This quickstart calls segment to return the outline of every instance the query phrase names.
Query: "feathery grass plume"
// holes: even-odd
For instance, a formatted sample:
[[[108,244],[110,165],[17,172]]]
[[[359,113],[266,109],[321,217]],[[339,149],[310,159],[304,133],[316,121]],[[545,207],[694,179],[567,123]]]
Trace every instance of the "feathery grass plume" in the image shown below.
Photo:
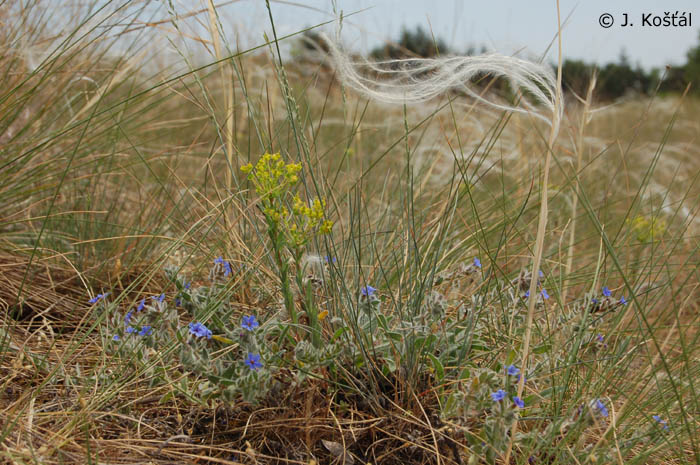
[[[488,54],[476,56],[443,56],[432,58],[415,58],[369,61],[349,55],[335,42],[324,36],[331,54],[333,63],[343,84],[373,100],[389,103],[405,104],[420,103],[442,96],[451,91],[460,91],[486,105],[501,110],[530,114],[550,125],[555,124],[555,134],[563,114],[563,105],[557,103],[557,79],[550,66],[515,57],[496,54]],[[485,97],[475,89],[473,79],[488,75],[505,79],[519,98],[519,106],[505,104]]]

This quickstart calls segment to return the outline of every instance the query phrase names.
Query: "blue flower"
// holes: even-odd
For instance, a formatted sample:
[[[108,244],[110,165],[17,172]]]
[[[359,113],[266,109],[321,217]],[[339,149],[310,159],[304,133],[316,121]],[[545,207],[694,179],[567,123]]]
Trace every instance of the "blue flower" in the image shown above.
[[[506,397],[506,393],[503,389],[499,389],[499,390],[491,394],[491,396],[494,402],[497,402],[502,400]]]
[[[165,298],[165,294],[163,293],[162,292],[159,296],[155,296],[151,297],[153,300],[158,302],[161,303],[163,302]]]
[[[191,283],[189,282],[184,282],[184,289],[190,289]]]
[[[597,338],[598,341],[602,343],[603,341],[604,343],[604,336],[601,334],[597,334],[596,338]]]
[[[131,326],[127,326],[125,330],[128,334],[134,333],[136,330],[135,328]]]
[[[131,319],[133,315],[133,310],[130,310],[125,316],[125,325],[129,325]]]
[[[666,421],[662,419],[659,415],[653,415],[652,417],[655,421],[661,425],[662,425],[664,430],[668,430],[669,428],[669,427]]]
[[[543,288],[540,293],[545,300],[550,298],[550,296],[547,292],[546,289]],[[525,298],[529,298],[530,294],[529,290],[525,292],[524,297]]]
[[[475,257],[473,262],[473,266],[475,266],[477,268],[482,268],[482,265],[479,258]]]
[[[254,315],[249,315],[251,316],[244,316],[241,324],[242,328],[251,332],[255,330],[255,328],[259,327],[259,324]]]
[[[519,408],[524,408],[525,404],[524,401],[517,396],[514,396],[513,399],[514,404]]]
[[[604,403],[599,399],[597,399],[595,403],[595,407],[597,408],[599,412],[602,416],[607,418],[609,414],[609,413]]]
[[[89,303],[93,304],[106,297],[109,293],[106,293],[102,294],[98,294],[94,297],[89,300]]]
[[[181,306],[182,302],[180,298],[178,298],[180,297],[176,298],[175,303],[176,306]]]
[[[611,297],[612,294],[610,290],[606,285],[604,288],[603,286],[602,292],[603,296],[607,297]]]
[[[378,290],[370,285],[366,285],[368,286],[364,286],[361,290],[362,295],[368,297],[372,296],[376,291],[376,290]]]
[[[592,303],[597,305],[599,303],[598,299],[594,298],[592,298],[591,301]]]
[[[225,277],[229,276],[232,272],[232,270],[231,266],[229,262],[224,260],[222,256],[218,257],[214,260],[214,264],[219,264],[223,266],[224,268],[224,275]]]
[[[540,270],[538,270],[538,276],[541,278],[545,277],[544,276],[543,272]]]
[[[138,333],[138,335],[143,336],[147,336],[152,334],[152,330],[151,326],[147,325],[144,325]]]
[[[507,368],[507,374],[513,376],[518,375],[520,371],[518,368],[511,364]]]
[[[114,341],[118,341],[120,340],[120,336],[115,334],[112,339]]]
[[[627,301],[623,295],[619,300],[619,303],[622,305],[626,305],[627,303]]]
[[[211,339],[212,333],[204,324],[197,322],[189,323],[189,332],[197,337],[206,337],[207,339]]]
[[[137,308],[137,312],[139,312],[143,310],[145,306],[145,298],[143,298],[139,303],[138,307]]]
[[[326,263],[331,263],[329,262],[337,263],[337,258],[335,257],[331,257],[327,255],[324,258]]]
[[[263,366],[261,362],[260,361],[261,358],[259,354],[248,353],[247,358],[246,356],[245,362],[252,370],[256,370],[262,367]]]

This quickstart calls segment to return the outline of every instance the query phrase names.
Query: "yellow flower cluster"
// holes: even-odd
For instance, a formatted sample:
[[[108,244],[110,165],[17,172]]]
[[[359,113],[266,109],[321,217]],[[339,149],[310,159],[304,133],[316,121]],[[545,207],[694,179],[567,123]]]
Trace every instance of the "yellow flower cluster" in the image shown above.
[[[290,246],[297,247],[302,247],[313,234],[316,229],[322,234],[328,234],[332,231],[333,222],[329,220],[324,220],[325,200],[315,199],[310,206],[304,203],[297,193],[292,200],[292,210],[291,214],[285,206],[285,200],[291,189],[298,181],[298,174],[302,168],[300,163],[285,164],[279,153],[275,154],[265,153],[255,165],[250,163],[240,168],[255,186],[255,190],[261,197],[262,210],[269,222],[283,234]]]
[[[249,178],[255,186],[256,192],[264,198],[270,196],[283,193],[298,182],[298,174],[302,168],[300,163],[285,164],[279,153],[273,154],[265,153],[258,161],[255,165],[249,163],[241,167],[242,172],[249,175]]]
[[[293,211],[296,216],[304,216],[317,224],[323,217],[324,211],[326,204],[325,200],[322,201],[318,199],[314,200],[310,207],[305,204],[297,194],[294,199],[293,206]]]
[[[668,224],[662,219],[651,217],[651,218],[637,214],[634,218],[626,220],[630,225],[632,231],[636,233],[637,240],[641,242],[648,242],[651,240],[658,240],[666,230]]]
[[[326,201],[322,199],[315,199],[310,206],[306,205],[297,194],[294,198],[292,208],[293,217],[292,222],[288,228],[292,237],[292,241],[297,245],[302,246],[305,242],[307,237],[318,227],[321,234],[326,234],[331,232],[333,222],[329,220],[323,220]]]

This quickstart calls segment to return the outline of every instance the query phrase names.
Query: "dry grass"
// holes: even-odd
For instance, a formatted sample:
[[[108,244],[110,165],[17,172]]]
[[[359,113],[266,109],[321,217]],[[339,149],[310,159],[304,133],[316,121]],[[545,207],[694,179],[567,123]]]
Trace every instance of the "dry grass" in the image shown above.
[[[109,36],[88,37],[65,47],[42,68],[37,57],[52,35],[36,9],[0,6],[3,22],[22,16],[32,21],[0,32],[2,87],[0,96],[0,284],[0,459],[10,463],[447,463],[467,462],[466,436],[479,425],[450,423],[440,418],[440,395],[464,388],[455,380],[439,386],[430,375],[412,380],[391,376],[375,387],[384,396],[361,395],[373,374],[346,373],[355,389],[340,389],[325,368],[310,382],[298,385],[291,369],[283,370],[270,395],[259,405],[196,401],[172,386],[125,367],[103,343],[104,314],[86,301],[98,292],[111,291],[117,308],[126,309],[142,298],[169,289],[161,267],[174,263],[197,284],[204,282],[211,257],[223,255],[243,271],[231,282],[227,297],[239,313],[271,314],[279,296],[276,273],[265,242],[254,230],[261,225],[255,201],[236,169],[267,150],[279,150],[302,159],[294,123],[310,145],[304,173],[328,197],[337,233],[334,249],[340,257],[353,257],[351,238],[362,237],[369,250],[341,270],[348,284],[363,278],[387,284],[384,299],[406,304],[412,282],[407,236],[421,244],[444,243],[436,270],[454,269],[478,253],[493,272],[484,281],[435,286],[461,303],[490,291],[497,278],[509,282],[528,264],[536,229],[541,162],[548,127],[527,117],[488,111],[452,94],[409,109],[367,101],[342,87],[325,64],[287,62],[286,76],[299,109],[299,122],[290,123],[288,102],[270,48],[237,55],[216,26],[218,14],[211,1],[205,9],[180,13],[179,31],[161,17],[147,21],[136,15],[126,27],[146,33],[132,43],[163,43],[166,34],[192,48],[187,38],[211,50],[205,64],[235,54],[218,68],[180,59],[179,70],[147,61],[148,47],[108,55]],[[609,446],[629,432],[619,424],[644,425],[649,413],[676,389],[683,390],[669,408],[680,431],[648,457],[648,463],[690,463],[697,455],[697,393],[691,384],[698,374],[698,230],[700,102],[676,97],[598,105],[593,91],[593,104],[579,107],[570,95],[548,182],[550,213],[547,236],[541,238],[544,269],[555,287],[550,305],[533,313],[535,326],[557,328],[556,318],[572,310],[584,293],[614,281],[620,292],[635,289],[637,301],[608,322],[609,345],[627,348],[615,364],[582,364],[569,388],[572,397],[588,384],[611,396],[615,419],[582,442]],[[469,363],[488,367],[524,342],[512,322],[494,315],[485,350]],[[626,220],[640,216],[663,218],[668,228],[659,241],[638,241]],[[199,380],[157,353],[153,362],[194,393]],[[559,367],[525,388],[527,395],[542,395],[536,388],[567,370]],[[460,183],[458,208],[452,202],[455,166],[469,177]],[[451,233],[439,237],[442,216],[454,208]],[[537,430],[540,419],[521,422],[522,431]],[[406,217],[407,205],[422,213],[419,219]],[[339,312],[340,299],[328,298],[327,305]],[[538,329],[537,344],[547,340]]]

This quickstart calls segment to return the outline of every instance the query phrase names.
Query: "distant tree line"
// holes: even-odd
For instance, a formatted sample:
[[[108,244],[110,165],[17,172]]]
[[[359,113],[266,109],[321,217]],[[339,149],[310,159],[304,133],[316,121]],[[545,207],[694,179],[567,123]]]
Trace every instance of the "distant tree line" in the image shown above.
[[[565,59],[562,65],[562,78],[565,91],[573,92],[580,96],[585,96],[592,74],[597,70],[597,80],[595,92],[597,100],[613,100],[628,95],[651,95],[658,91],[662,94],[683,92],[688,84],[692,83],[690,91],[699,96],[700,75],[698,68],[700,57],[697,52],[696,48],[694,64],[689,51],[687,64],[680,66],[669,66],[662,70],[654,68],[649,71],[644,70],[640,65],[632,66],[627,57],[623,52],[616,63],[610,63],[600,66],[579,60]]]
[[[562,79],[565,92],[573,92],[584,97],[592,75],[597,71],[597,80],[595,95],[598,100],[612,100],[628,95],[651,95],[658,90],[662,94],[683,92],[688,84],[691,84],[690,92],[700,96],[700,35],[699,44],[689,50],[686,55],[686,64],[647,71],[638,64],[633,66],[624,51],[616,62],[601,66],[580,60],[565,59],[562,68]],[[412,30],[404,28],[397,41],[386,43],[373,49],[369,55],[372,60],[386,60],[419,57],[429,58],[441,55],[459,54],[460,52],[450,48],[445,41],[427,32],[419,26]],[[307,31],[303,41],[304,47],[312,48],[318,47],[327,52],[328,48],[319,35],[312,31]],[[506,83],[496,83],[495,88],[504,91],[508,91]],[[478,51],[473,47],[460,54],[473,55]],[[482,48],[478,53],[484,53],[486,49]]]

